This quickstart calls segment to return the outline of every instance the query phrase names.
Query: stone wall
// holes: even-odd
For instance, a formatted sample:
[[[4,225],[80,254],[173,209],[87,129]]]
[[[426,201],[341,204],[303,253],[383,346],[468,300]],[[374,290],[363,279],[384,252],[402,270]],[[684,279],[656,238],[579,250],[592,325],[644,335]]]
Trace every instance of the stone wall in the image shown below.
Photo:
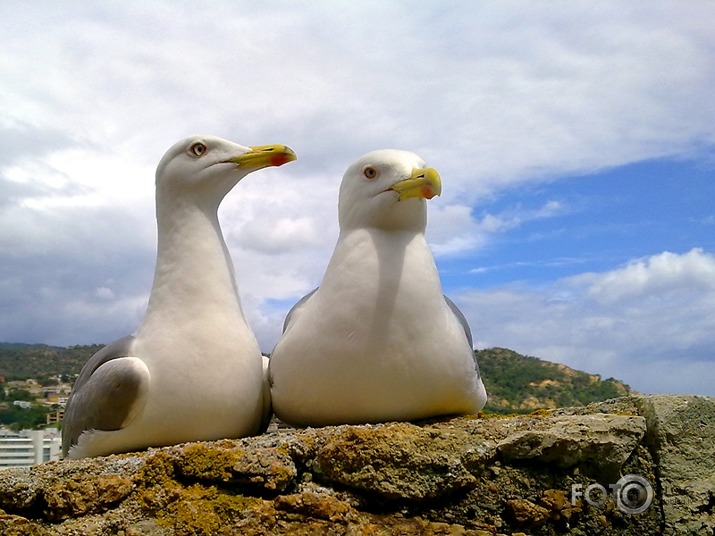
[[[659,395],[616,399],[582,408],[567,408],[505,418],[485,415],[422,422],[275,431],[255,438],[190,444],[89,460],[54,462],[30,468],[0,471],[0,534],[22,535],[323,534],[440,534],[449,535],[656,534],[712,534],[715,522],[715,398]]]

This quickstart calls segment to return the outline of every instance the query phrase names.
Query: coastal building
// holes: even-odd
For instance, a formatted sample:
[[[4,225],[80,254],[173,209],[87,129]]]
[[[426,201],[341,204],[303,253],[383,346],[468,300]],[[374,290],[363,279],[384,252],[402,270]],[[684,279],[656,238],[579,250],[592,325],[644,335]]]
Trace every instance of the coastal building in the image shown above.
[[[0,469],[15,467],[26,467],[60,459],[61,447],[61,439],[59,431],[53,427],[43,430],[25,430],[16,432],[0,427]]]

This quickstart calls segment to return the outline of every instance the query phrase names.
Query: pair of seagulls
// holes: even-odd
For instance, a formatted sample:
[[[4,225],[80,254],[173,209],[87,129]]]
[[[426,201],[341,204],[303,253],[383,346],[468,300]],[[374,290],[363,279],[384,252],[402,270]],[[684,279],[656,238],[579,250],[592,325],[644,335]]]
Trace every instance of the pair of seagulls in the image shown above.
[[[217,213],[221,201],[245,175],[266,167],[282,165],[297,159],[292,149],[281,145],[246,147],[212,136],[194,136],[174,144],[159,162],[156,173],[156,208],[158,248],[154,280],[145,317],[135,334],[116,340],[92,356],[80,373],[67,404],[62,432],[63,456],[76,459],[194,441],[244,437],[264,431],[273,412],[290,425],[305,426],[415,420],[442,415],[476,413],[486,404],[486,394],[474,355],[471,334],[464,316],[443,293],[434,260],[425,239],[426,200],[441,193],[441,177],[418,156],[406,151],[380,150],[363,156],[345,171],[339,194],[339,237],[321,285],[291,308],[284,325],[284,331],[269,360],[263,357],[240,304],[231,258],[221,233]]]

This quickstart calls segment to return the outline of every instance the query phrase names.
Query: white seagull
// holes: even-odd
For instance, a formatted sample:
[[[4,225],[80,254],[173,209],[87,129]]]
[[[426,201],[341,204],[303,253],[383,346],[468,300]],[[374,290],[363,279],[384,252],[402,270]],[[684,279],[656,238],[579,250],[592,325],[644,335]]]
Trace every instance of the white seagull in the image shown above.
[[[321,285],[292,308],[284,324],[284,332],[270,357],[269,368],[273,409],[279,419],[301,427],[393,421],[408,421],[443,415],[475,413],[483,408],[487,397],[475,358],[470,331],[463,314],[443,294],[438,271],[425,238],[426,200],[441,193],[441,177],[418,156],[406,151],[382,150],[368,153],[348,168],[341,183],[339,198],[339,237]]]
[[[234,275],[234,268],[219,225],[217,210],[223,198],[243,177],[264,167],[281,165],[296,159],[292,149],[281,145],[246,147],[212,136],[201,135],[188,138],[173,145],[159,162],[156,173],[156,212],[158,235],[158,249],[154,280],[145,317],[135,334],[114,341],[91,357],[80,373],[67,404],[62,430],[63,456],[74,459],[176,444],[188,441],[243,437],[257,433],[270,413],[270,399],[265,387],[262,356],[258,344],[242,310]]]

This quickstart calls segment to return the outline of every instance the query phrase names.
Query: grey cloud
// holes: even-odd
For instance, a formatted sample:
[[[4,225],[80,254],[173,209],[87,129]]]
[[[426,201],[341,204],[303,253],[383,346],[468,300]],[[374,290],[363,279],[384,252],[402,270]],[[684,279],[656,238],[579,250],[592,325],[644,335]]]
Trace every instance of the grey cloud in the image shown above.
[[[15,228],[15,243],[1,242],[4,261],[0,270],[0,340],[71,344],[105,342],[119,332],[137,323],[137,308],[148,295],[154,268],[154,244],[145,239],[147,233],[140,221],[133,220],[122,212],[83,209],[82,219],[71,213],[36,213],[32,228]],[[108,303],[96,289],[109,288],[116,297],[116,303]],[[39,231],[51,229],[52,233],[38,236]]]
[[[38,161],[50,153],[76,145],[76,141],[71,138],[66,132],[51,128],[39,128],[29,123],[8,117],[5,112],[5,124],[0,130],[0,146],[2,150],[0,154],[0,169],[9,167],[24,160]]]

